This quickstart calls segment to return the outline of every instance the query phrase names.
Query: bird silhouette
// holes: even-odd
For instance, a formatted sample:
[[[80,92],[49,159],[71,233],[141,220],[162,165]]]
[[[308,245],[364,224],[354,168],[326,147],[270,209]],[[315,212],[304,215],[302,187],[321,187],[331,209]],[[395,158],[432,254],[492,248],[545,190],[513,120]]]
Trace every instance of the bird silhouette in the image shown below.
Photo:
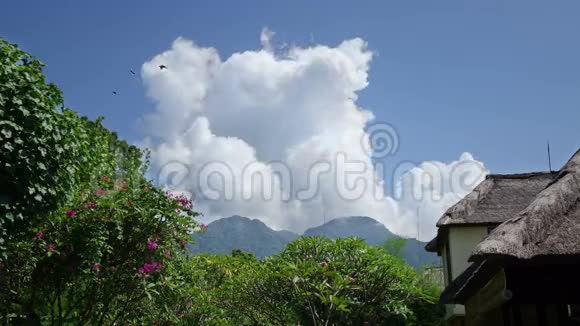
[[[129,70],[131,74],[135,75],[135,73],[132,69],[130,70]]]
[[[167,69],[167,66],[166,66],[162,64],[163,65],[159,65],[160,70]]]
[[[115,91],[112,92],[113,95],[117,95],[117,92]]]

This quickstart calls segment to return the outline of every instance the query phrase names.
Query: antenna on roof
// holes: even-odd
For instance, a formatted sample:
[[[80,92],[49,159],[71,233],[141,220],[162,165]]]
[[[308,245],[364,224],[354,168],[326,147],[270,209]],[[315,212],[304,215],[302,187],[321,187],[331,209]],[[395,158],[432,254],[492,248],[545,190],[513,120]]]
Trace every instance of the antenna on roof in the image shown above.
[[[547,150],[548,158],[549,168],[549,172],[552,172],[551,161],[550,147],[549,140],[547,142]]]

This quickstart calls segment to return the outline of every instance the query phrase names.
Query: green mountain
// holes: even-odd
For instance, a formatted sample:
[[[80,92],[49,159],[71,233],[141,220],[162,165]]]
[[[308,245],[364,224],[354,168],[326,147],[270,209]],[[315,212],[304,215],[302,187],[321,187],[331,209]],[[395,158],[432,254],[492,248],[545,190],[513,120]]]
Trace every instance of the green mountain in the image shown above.
[[[310,228],[304,232],[304,236],[325,236],[333,239],[354,236],[363,239],[369,245],[382,245],[385,240],[393,238],[401,238],[391,232],[381,223],[369,217],[363,216],[352,216],[334,219],[321,226]],[[424,251],[426,243],[413,239],[406,239],[406,243],[402,250],[402,255],[406,262],[410,265],[417,268],[426,265],[440,265],[440,258],[435,254]]]
[[[209,224],[206,232],[194,235],[195,242],[188,246],[192,254],[202,253],[223,254],[230,254],[232,250],[237,249],[254,253],[256,257],[261,258],[270,256],[283,250],[286,244],[300,236],[289,231],[276,231],[271,229],[259,220],[236,215],[230,217],[217,220]]]
[[[201,253],[228,254],[235,249],[252,252],[259,258],[270,256],[283,250],[286,244],[297,238],[298,234],[288,231],[276,231],[271,229],[259,220],[238,216],[233,216],[215,221],[209,224],[206,233],[194,235],[195,243],[190,246],[190,252],[194,254]],[[333,239],[353,236],[361,238],[369,245],[381,245],[385,240],[398,237],[387,229],[383,224],[369,217],[359,216],[336,218],[322,225],[308,229],[304,232],[304,236],[325,236]],[[412,267],[420,267],[426,265],[440,265],[440,260],[435,254],[429,253],[424,250],[425,243],[412,239],[407,239],[402,251],[402,256]]]

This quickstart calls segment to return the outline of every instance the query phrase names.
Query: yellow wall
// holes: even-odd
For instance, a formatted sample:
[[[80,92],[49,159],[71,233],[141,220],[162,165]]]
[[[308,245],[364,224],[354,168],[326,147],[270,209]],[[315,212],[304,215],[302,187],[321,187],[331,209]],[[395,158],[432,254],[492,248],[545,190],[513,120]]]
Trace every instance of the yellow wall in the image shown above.
[[[445,283],[447,287],[448,272],[451,272],[452,279],[454,279],[458,276],[471,264],[468,259],[478,243],[482,241],[488,234],[486,226],[453,226],[449,228],[447,245],[449,245],[451,268],[447,265],[447,252],[445,246],[442,251],[442,257],[444,266],[445,278]],[[446,305],[447,314],[446,315],[446,320],[454,316],[460,316],[465,315],[465,310],[463,305]]]
[[[448,243],[450,247],[451,259],[451,265],[452,279],[454,279],[462,273],[471,263],[467,262],[469,257],[476,247],[487,235],[487,226],[459,226],[457,227],[450,227]]]

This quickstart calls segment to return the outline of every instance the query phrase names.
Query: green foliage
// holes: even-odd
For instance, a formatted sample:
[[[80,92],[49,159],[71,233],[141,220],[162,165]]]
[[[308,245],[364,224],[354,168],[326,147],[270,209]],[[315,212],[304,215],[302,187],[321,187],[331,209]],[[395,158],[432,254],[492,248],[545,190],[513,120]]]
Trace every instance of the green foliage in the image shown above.
[[[404,257],[403,250],[407,242],[407,240],[403,238],[395,237],[388,239],[383,243],[382,247],[391,255],[397,257],[402,258]]]
[[[401,260],[386,253],[382,248],[366,246],[362,240],[352,238],[334,240],[304,237],[289,244],[284,252],[259,262],[250,254],[236,251],[230,256],[194,256],[181,260],[181,267],[175,269],[173,277],[180,280],[181,287],[170,289],[158,298],[171,309],[172,314],[163,314],[167,310],[160,301],[147,309],[155,312],[153,320],[165,320],[190,325],[359,325],[437,325],[443,318],[441,306],[435,304],[438,293],[437,289]],[[141,319],[146,324],[153,319]]]
[[[283,286],[277,286],[281,294],[286,296],[282,301],[294,302],[292,306],[301,323],[317,325],[360,325],[366,323],[376,325],[381,324],[388,325],[409,324],[415,316],[411,306],[417,304],[428,304],[435,299],[425,293],[418,283],[418,276],[412,268],[400,260],[387,254],[381,248],[366,246],[362,240],[353,238],[332,240],[317,237],[313,238],[302,238],[290,244],[283,253],[273,258],[272,262],[277,266],[276,271],[285,281]]]
[[[170,282],[165,276],[173,258],[183,252],[183,240],[188,239],[188,232],[196,226],[192,218],[197,215],[182,204],[183,200],[170,198],[144,181],[134,182],[129,187],[123,179],[114,181],[104,178],[91,191],[80,193],[70,206],[58,209],[31,230],[28,238],[9,244],[9,259],[3,265],[2,287],[11,290],[0,293],[0,314],[10,314],[17,318],[40,321],[44,323],[72,323],[76,321],[92,324],[115,320],[126,320],[133,312],[133,307],[153,299],[157,294],[157,288]],[[149,273],[142,270],[145,264],[155,264],[156,268]]]
[[[134,307],[145,306],[158,295],[158,288],[171,284],[171,279],[165,276],[171,271],[171,261],[184,250],[184,242],[196,225],[190,203],[186,198],[169,196],[152,186],[143,176],[148,164],[142,162],[143,154],[138,148],[129,145],[102,126],[100,120],[90,121],[63,107],[61,93],[54,85],[45,83],[41,62],[0,38],[0,183],[0,320],[11,323],[48,324],[108,324],[134,316]]]
[[[100,124],[100,120],[92,122],[63,107],[62,93],[55,85],[46,83],[42,70],[43,63],[0,38],[0,261],[6,258],[6,243],[16,238],[38,219],[45,219],[45,214],[72,200],[75,193],[97,175],[110,175],[121,172],[126,168],[126,164],[135,164],[140,158],[140,151],[119,140]],[[135,161],[119,164],[127,156]],[[118,151],[115,159],[111,159],[110,151]]]

